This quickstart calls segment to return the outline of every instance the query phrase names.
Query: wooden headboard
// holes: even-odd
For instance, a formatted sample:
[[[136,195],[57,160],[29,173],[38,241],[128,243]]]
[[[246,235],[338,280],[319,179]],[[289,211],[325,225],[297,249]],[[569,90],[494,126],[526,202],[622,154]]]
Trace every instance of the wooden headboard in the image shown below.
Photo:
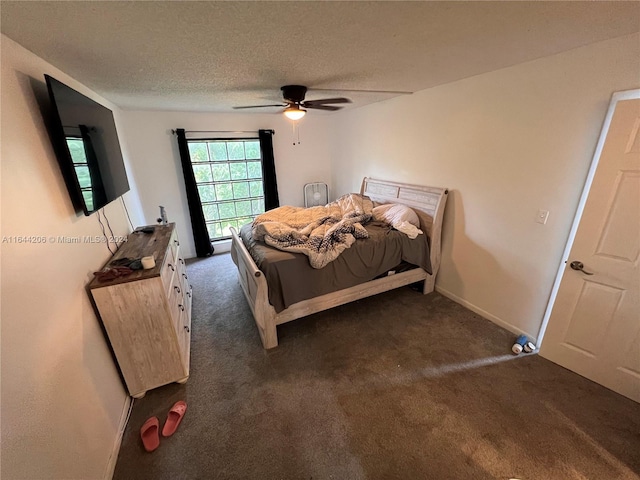
[[[374,179],[365,176],[363,180],[360,193],[366,195],[375,202],[382,203],[398,203],[406,205],[414,209],[420,218],[421,228],[428,236],[431,254],[431,261],[435,276],[440,264],[441,238],[442,223],[448,192],[448,188],[424,186]]]
[[[422,225],[430,238],[432,235],[433,221],[441,219],[448,192],[446,188],[422,186],[374,179],[366,177],[363,180],[360,194],[366,195],[376,202],[383,203],[400,203],[412,207],[419,214]],[[422,213],[427,215],[420,215]]]

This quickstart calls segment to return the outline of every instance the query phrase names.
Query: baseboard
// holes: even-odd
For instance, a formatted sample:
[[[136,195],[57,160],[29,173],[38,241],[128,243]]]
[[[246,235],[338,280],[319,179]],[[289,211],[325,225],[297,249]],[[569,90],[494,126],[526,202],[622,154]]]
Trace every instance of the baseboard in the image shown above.
[[[436,284],[435,290],[439,293],[479,315],[489,320],[507,330],[517,335],[525,335],[535,343],[537,342],[536,337],[514,325],[484,310],[437,285]]]
[[[128,394],[124,404],[114,445],[105,471],[104,480],[111,480],[114,474],[119,452],[122,442],[125,429],[128,422],[131,410],[133,406],[133,399]]]

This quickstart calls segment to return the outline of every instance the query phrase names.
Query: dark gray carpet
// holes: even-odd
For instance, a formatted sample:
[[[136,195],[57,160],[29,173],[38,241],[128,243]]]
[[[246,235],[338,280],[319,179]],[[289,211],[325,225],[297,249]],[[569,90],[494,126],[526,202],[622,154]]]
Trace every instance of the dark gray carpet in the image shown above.
[[[189,262],[188,270],[194,290],[191,362],[191,377],[186,385],[173,384],[152,391],[134,404],[116,467],[114,479],[524,479],[638,479],[640,471],[640,405],[535,355],[513,356],[509,351],[515,336],[436,293],[424,296],[407,286],[278,327],[280,347],[264,352],[229,254]],[[188,409],[180,428],[151,454],[143,451],[138,430],[149,416],[156,415],[163,424],[167,411],[179,398],[187,401]]]

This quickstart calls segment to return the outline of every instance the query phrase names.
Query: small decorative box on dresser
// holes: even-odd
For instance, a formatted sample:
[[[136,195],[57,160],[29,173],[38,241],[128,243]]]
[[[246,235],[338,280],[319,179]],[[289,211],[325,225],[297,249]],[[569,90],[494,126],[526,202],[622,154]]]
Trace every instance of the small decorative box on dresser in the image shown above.
[[[192,289],[186,273],[186,265],[181,255],[175,224],[153,226],[153,233],[143,233],[139,229],[128,236],[128,241],[122,245],[106,266],[117,265],[122,258],[137,259],[153,255],[156,267],[144,270],[136,270],[131,274],[106,281],[96,278],[90,283],[89,287],[131,396],[137,398],[143,397],[148,390],[173,382],[185,383],[189,375],[191,312]]]

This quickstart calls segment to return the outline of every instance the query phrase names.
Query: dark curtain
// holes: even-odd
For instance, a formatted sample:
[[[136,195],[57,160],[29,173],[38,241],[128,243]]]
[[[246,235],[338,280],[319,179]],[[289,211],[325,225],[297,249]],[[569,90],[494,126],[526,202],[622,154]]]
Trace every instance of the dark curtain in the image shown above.
[[[199,194],[196,184],[184,128],[176,130],[183,172],[188,203],[197,257],[205,257],[211,255],[214,251],[206,225]]]
[[[277,185],[275,164],[273,150],[273,144],[272,137],[275,131],[271,130],[259,130],[259,138],[262,160],[262,167],[264,190],[265,212],[279,206],[279,201]]]

